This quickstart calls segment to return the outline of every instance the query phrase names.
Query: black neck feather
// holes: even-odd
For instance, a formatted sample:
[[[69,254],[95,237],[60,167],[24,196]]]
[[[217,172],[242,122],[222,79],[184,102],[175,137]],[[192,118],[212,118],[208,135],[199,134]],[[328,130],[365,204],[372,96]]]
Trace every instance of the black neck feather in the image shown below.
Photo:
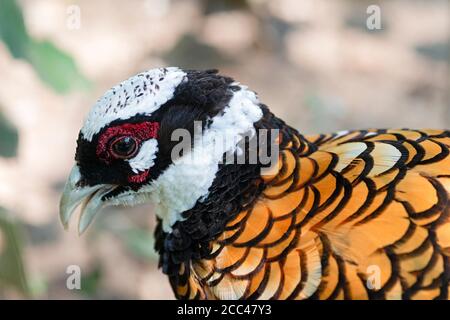
[[[209,190],[209,195],[205,200],[197,202],[193,208],[182,213],[185,220],[177,222],[173,225],[171,233],[163,232],[162,223],[159,219],[155,234],[156,240],[155,246],[160,256],[159,264],[165,274],[169,275],[172,286],[176,286],[178,282],[178,272],[181,264],[189,265],[191,261],[203,259],[209,256],[211,251],[211,241],[220,235],[224,230],[227,223],[236,215],[247,207],[252,205],[266,187],[260,176],[261,164],[225,164],[220,166],[212,185]],[[278,129],[282,137],[281,149],[295,134],[300,142],[299,153],[310,153],[314,147],[308,142],[294,129],[285,124],[282,120],[273,115],[266,106],[261,105],[264,114],[262,119],[255,124],[255,129]]]

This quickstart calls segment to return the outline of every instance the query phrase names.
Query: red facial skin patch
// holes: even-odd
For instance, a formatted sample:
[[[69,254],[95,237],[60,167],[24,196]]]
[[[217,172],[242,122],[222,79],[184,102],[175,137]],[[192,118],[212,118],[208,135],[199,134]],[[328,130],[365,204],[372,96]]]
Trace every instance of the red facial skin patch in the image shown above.
[[[138,146],[137,149],[139,149],[142,143],[147,140],[157,137],[159,126],[159,122],[142,122],[140,123],[128,123],[108,128],[102,133],[98,140],[96,151],[96,156],[107,164],[108,164],[117,159],[111,151],[111,142],[120,137],[124,137],[126,136],[134,138]],[[132,183],[140,183],[146,180],[150,170],[145,170],[145,171],[135,175],[129,176],[128,180]]]
[[[149,173],[149,170],[148,169],[138,174],[129,176],[128,179],[129,182],[132,183],[140,183],[144,182],[147,178]]]

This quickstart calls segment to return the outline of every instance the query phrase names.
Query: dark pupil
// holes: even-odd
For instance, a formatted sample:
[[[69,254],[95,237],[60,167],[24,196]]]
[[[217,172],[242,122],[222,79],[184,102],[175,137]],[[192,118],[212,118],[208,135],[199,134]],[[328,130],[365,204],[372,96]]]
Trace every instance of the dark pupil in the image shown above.
[[[113,146],[113,150],[116,154],[124,156],[126,156],[130,154],[134,151],[136,145],[135,140],[129,137],[125,137],[115,142]]]

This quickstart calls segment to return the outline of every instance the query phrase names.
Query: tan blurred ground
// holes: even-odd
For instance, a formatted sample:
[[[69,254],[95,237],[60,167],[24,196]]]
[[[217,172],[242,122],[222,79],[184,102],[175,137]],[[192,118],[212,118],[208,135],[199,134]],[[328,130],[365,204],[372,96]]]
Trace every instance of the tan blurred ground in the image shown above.
[[[344,129],[376,127],[450,127],[449,61],[450,33],[449,1],[338,1],[316,0],[248,1],[248,8],[217,11],[218,3],[239,3],[243,1],[219,1],[214,5],[198,1],[142,0],[116,1],[96,0],[23,0],[22,4],[28,29],[35,38],[49,39],[73,56],[81,70],[96,85],[91,92],[78,92],[63,96],[57,94],[42,83],[27,63],[12,58],[8,50],[0,42],[0,99],[5,115],[19,128],[20,140],[18,158],[0,160],[0,203],[23,221],[26,238],[25,261],[37,298],[110,298],[173,299],[168,282],[157,266],[157,260],[133,253],[124,241],[123,233],[136,228],[154,228],[151,206],[123,210],[119,208],[106,210],[84,237],[77,237],[74,226],[65,233],[58,221],[58,200],[63,182],[72,165],[77,134],[87,110],[106,89],[140,71],[169,64],[192,68],[217,68],[258,92],[261,98],[274,112],[304,133],[325,132]],[[101,275],[97,288],[89,295],[65,289],[66,267],[72,264],[80,265],[87,274],[99,268]],[[365,27],[367,5],[377,3],[381,6],[383,31],[369,32]],[[66,25],[68,5],[78,5],[81,10],[81,29],[69,30]]]

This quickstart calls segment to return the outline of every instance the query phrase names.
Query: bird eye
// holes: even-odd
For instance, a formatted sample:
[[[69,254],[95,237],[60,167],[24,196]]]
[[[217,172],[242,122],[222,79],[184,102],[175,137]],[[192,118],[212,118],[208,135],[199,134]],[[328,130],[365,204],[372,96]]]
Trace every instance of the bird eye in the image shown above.
[[[120,158],[124,159],[132,157],[136,152],[137,150],[137,144],[136,140],[132,137],[126,136],[122,137],[120,137],[115,139],[111,144],[111,152],[116,158]]]

